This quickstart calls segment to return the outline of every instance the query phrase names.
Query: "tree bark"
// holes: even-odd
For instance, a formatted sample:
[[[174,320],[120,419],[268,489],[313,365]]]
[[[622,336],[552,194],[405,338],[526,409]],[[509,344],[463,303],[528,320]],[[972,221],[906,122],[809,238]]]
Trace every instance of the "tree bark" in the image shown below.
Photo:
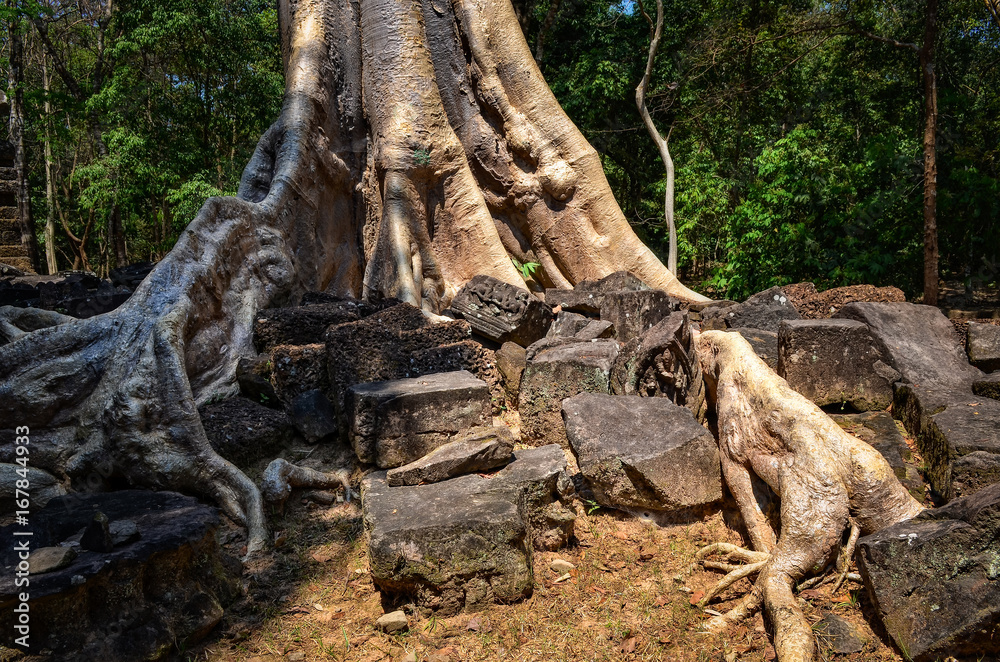
[[[924,291],[923,304],[935,306],[938,304],[939,287],[939,258],[936,210],[937,194],[937,181],[936,144],[938,113],[935,59],[937,31],[938,0],[927,0],[925,12],[925,28],[924,41],[918,53],[924,88],[924,109],[925,117],[923,137],[924,165],[924,185],[923,206],[924,228]]]
[[[915,516],[923,509],[900,484],[888,462],[870,446],[848,434],[814,404],[790,388],[756,354],[739,334],[711,331],[700,336],[699,349],[710,400],[715,406],[723,475],[746,523],[751,543],[757,551],[769,554],[749,595],[729,614],[713,618],[706,626],[711,630],[721,629],[763,607],[774,629],[774,646],[780,662],[812,662],[815,653],[810,625],[797,605],[791,588],[814,567],[822,568],[835,558],[843,535],[852,520],[865,535]],[[752,481],[763,481],[780,500],[780,535],[776,535],[758,503]]]
[[[45,232],[46,258],[47,268],[50,275],[56,274],[58,270],[55,242],[55,203],[50,121],[51,105],[48,97],[50,90],[50,82],[48,73],[47,56],[43,54],[42,66],[43,80],[43,87],[46,97],[44,104],[45,122],[45,140],[44,153],[46,180],[46,196],[47,208]]]
[[[665,139],[654,124],[646,104],[645,98],[662,34],[663,18],[663,0],[657,0],[657,15],[654,28],[650,18],[643,8],[643,13],[650,21],[653,28],[645,73],[636,91],[636,103],[646,129],[656,145],[665,168],[666,175],[665,198],[665,222],[669,237],[669,248],[667,268],[674,274],[677,270],[677,235],[674,212],[675,174],[674,162],[669,150],[669,132]]]
[[[0,348],[0,420],[31,427],[37,466],[70,480],[106,465],[131,483],[187,491],[215,498],[230,515],[248,523],[251,551],[264,548],[268,535],[258,486],[211,450],[196,405],[236,391],[235,370],[238,359],[253,355],[252,322],[258,309],[295,302],[310,289],[364,297],[400,297],[432,314],[441,312],[462,285],[479,273],[524,287],[510,257],[538,260],[545,284],[566,286],[626,269],[653,286],[690,300],[707,300],[684,287],[635,237],[611,194],[597,155],[562,111],[541,76],[507,0],[485,3],[462,0],[281,0],[278,4],[287,89],[281,116],[261,139],[234,198],[212,198],[125,305],[111,313],[27,333]],[[17,320],[12,311],[0,309],[0,319]]]
[[[1000,27],[1000,0],[985,0],[988,9],[996,24],[999,29]]]
[[[36,272],[40,270],[38,245],[34,229],[25,152],[25,118],[23,86],[24,82],[24,54],[22,28],[22,19],[15,14],[11,17],[8,27],[8,42],[10,66],[8,84],[13,93],[10,100],[9,134],[14,150],[14,166],[16,181],[16,194],[19,220],[21,229],[21,242],[28,254],[32,267]],[[8,9],[19,10],[18,3],[8,0]]]

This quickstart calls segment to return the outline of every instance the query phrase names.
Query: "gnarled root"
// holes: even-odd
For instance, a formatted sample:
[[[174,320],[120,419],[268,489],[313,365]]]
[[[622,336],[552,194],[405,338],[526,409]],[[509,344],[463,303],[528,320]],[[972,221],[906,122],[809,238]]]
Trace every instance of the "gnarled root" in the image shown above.
[[[780,662],[808,662],[814,659],[815,649],[811,628],[795,601],[791,588],[808,573],[833,563],[849,521],[853,525],[847,552],[860,536],[913,517],[923,509],[898,482],[886,460],[873,448],[844,432],[818,407],[794,391],[756,356],[749,344],[737,334],[706,332],[700,338],[700,355],[710,398],[714,402],[718,419],[720,457],[726,482],[739,506],[755,549],[770,554],[760,567],[753,589],[737,608],[706,623],[706,629],[716,631],[744,618],[762,605],[774,631],[774,645]],[[751,480],[755,477],[765,482],[780,499],[781,534],[777,539],[757,503]],[[723,565],[734,576],[747,571]],[[845,575],[847,555],[837,568]],[[760,558],[744,555],[745,560],[760,563]]]
[[[265,500],[282,510],[293,488],[311,488],[324,489],[338,487],[344,487],[349,497],[351,493],[348,473],[344,471],[328,474],[313,469],[292,464],[280,458],[272,461],[265,470],[261,482],[261,492]]]

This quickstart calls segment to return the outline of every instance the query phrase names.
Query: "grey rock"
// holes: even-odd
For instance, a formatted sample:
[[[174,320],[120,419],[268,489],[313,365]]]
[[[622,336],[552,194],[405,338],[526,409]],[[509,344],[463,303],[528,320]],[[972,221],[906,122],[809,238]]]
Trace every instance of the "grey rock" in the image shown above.
[[[566,480],[566,458],[558,445],[516,451],[513,462],[489,478],[470,474],[431,485],[389,487],[383,471],[370,474],[361,482],[364,524],[369,535],[368,551],[373,580],[389,601],[413,600],[423,608],[449,614],[465,608],[478,608],[493,602],[510,602],[530,595],[533,587],[532,562],[534,550],[554,550],[566,544],[573,531],[574,516],[559,502],[559,485]]]
[[[458,433],[479,426],[488,426],[491,421],[490,391],[487,384],[466,371],[430,374],[423,377],[354,385],[348,389],[345,406],[349,422],[348,435],[357,455],[362,462],[375,464],[381,468],[393,468],[410,463],[449,441]]]
[[[705,414],[706,407],[704,385],[696,346],[693,341],[687,313],[675,312],[638,338],[628,342],[620,349],[611,372],[611,389],[615,395],[637,395],[645,397],[664,397],[679,405],[687,406],[698,419]]]
[[[601,320],[611,322],[614,328],[615,338],[624,343],[639,337],[679,308],[679,301],[658,290],[610,292],[604,295],[600,309]]]
[[[896,388],[893,411],[915,437],[926,467],[926,475],[932,487],[946,501],[961,495],[955,489],[960,488],[966,496],[972,490],[981,488],[993,473],[989,463],[984,463],[982,454],[959,463],[963,456],[978,452],[990,454],[1000,453],[1000,402],[975,395],[968,391],[945,390],[901,383]]]
[[[330,380],[327,362],[327,347],[323,342],[303,345],[280,345],[273,348],[270,353],[271,377],[276,395],[281,403],[287,407],[298,395],[313,390],[330,391]]]
[[[708,309],[702,312],[702,318],[704,322],[720,318],[725,321],[727,328],[750,328],[773,332],[777,332],[780,324],[783,320],[796,320],[802,318],[781,287],[774,287],[753,295],[744,302],[723,308]],[[719,328],[719,322],[715,322],[710,328]]]
[[[783,320],[778,331],[778,360],[777,373],[788,382],[789,386],[819,406],[848,403],[858,411],[878,411],[886,409],[893,401],[893,383],[899,379],[900,373],[890,366],[892,359],[882,344],[873,337],[867,325],[859,321],[847,319]]]
[[[825,612],[823,618],[813,626],[813,630],[822,648],[831,653],[839,655],[846,655],[861,652],[868,640],[867,636],[857,627],[845,619],[831,612]]]
[[[951,496],[957,498],[974,494],[983,489],[1000,481],[1000,454],[987,451],[974,451],[953,460],[951,470]]]
[[[376,628],[381,631],[389,633],[403,632],[409,629],[409,623],[406,615],[402,610],[397,610],[383,615],[376,620]]]
[[[778,366],[779,346],[778,333],[761,329],[745,328],[736,328],[734,329],[725,329],[729,332],[738,333],[745,339],[746,339],[757,356],[763,360],[771,369],[777,371]]]
[[[209,632],[223,617],[223,607],[237,597],[242,569],[240,562],[223,551],[217,542],[218,510],[176,493],[128,490],[90,494],[71,494],[53,499],[45,508],[31,513],[30,525],[32,545],[54,548],[53,554],[75,556],[68,565],[31,577],[31,654],[49,648],[52,660],[126,662],[138,659],[157,659],[175,646],[190,646]],[[89,524],[97,512],[104,513],[112,522],[133,520],[142,533],[141,539],[103,554],[70,547],[55,547]],[[0,574],[0,604],[11,604],[21,589],[15,586],[13,573]],[[12,565],[18,563],[13,544],[0,549],[0,565]],[[0,610],[0,628],[12,633],[12,609]],[[0,528],[0,540],[13,540],[13,526]],[[117,633],[107,628],[115,623],[123,625]]]
[[[387,474],[387,484],[392,487],[438,482],[469,473],[485,472],[500,468],[508,464],[513,456],[514,439],[507,427],[494,427],[460,434],[456,440],[448,443],[432,451],[427,455],[409,464],[389,470]]]
[[[972,388],[974,394],[991,398],[995,400],[1000,400],[1000,371],[986,376],[973,382]]]
[[[970,322],[968,326],[967,345],[966,349],[970,362],[976,367],[986,372],[1000,371],[1000,326],[989,324]]]
[[[80,540],[80,545],[82,549],[95,552],[106,553],[112,551],[114,544],[110,530],[108,517],[103,512],[97,512],[87,526]]]
[[[202,424],[209,442],[220,455],[243,469],[266,457],[272,457],[299,437],[289,418],[283,411],[270,408],[243,397],[234,397],[223,401],[204,405],[199,408]]]
[[[724,331],[730,328],[726,320],[725,310],[739,304],[738,302],[729,300],[720,300],[696,305],[689,308],[692,316],[692,321],[698,321],[700,324],[700,330],[704,331],[711,330],[720,330]]]
[[[713,436],[693,418],[691,411],[662,398],[582,394],[563,401],[563,408],[568,438],[581,470],[600,504],[614,508],[665,511],[710,503],[722,499],[721,472],[718,447]]]
[[[141,534],[135,521],[133,520],[117,520],[109,523],[109,532],[112,538],[113,545],[115,547],[135,542],[141,538]]]
[[[321,441],[330,439],[338,435],[339,429],[337,416],[331,403],[321,390],[315,389],[303,393],[297,396],[292,400],[290,408],[290,418],[293,424],[309,443],[317,443]]]
[[[29,571],[30,575],[38,575],[51,572],[62,569],[70,565],[77,556],[76,550],[72,547],[42,547],[31,552],[28,559]]]
[[[31,506],[36,509],[44,507],[51,499],[66,494],[66,491],[55,477],[45,471],[29,466],[25,473],[25,468],[18,464],[10,463],[0,463],[0,494],[8,495],[8,498],[0,499],[0,514],[7,514],[12,513],[17,509],[14,498],[17,481],[27,479],[31,487]]]
[[[942,389],[957,388],[968,389],[971,381],[982,377],[982,373],[969,364],[964,352],[960,348],[952,325],[937,307],[906,303],[878,303],[868,302],[847,304],[834,317],[865,322],[870,328],[873,336],[884,345],[891,359],[891,365],[902,375],[902,379],[910,383]]]
[[[274,347],[280,345],[304,345],[322,342],[324,332],[332,325],[358,320],[366,313],[368,304],[353,300],[344,300],[337,302],[282,308],[267,309],[259,311],[254,321],[254,344],[259,353],[267,353]]]
[[[451,615],[465,608],[480,608],[494,602],[511,602],[531,595],[533,582],[531,549],[527,525],[518,500],[476,490],[481,480],[478,476],[465,476],[433,485],[389,488],[381,472],[367,476],[362,483],[363,518],[368,537],[368,556],[373,580],[383,594],[383,602],[413,600],[419,607]]]
[[[610,338],[617,337],[613,323],[602,320],[591,320],[585,327],[575,334],[576,339],[587,341],[597,339]]]
[[[863,580],[885,629],[908,658],[918,662],[928,662],[948,656],[976,659],[991,658],[1000,651],[1000,640],[995,635],[1000,623],[1000,567],[996,542],[1000,534],[1000,488],[998,484],[934,510],[925,511],[913,519],[882,530],[859,541],[856,557]]]
[[[545,336],[552,321],[552,308],[527,291],[486,275],[478,275],[471,279],[455,296],[450,305],[451,310],[469,322],[475,333],[499,343],[512,342],[526,346]]]
[[[547,338],[568,337],[573,337],[593,321],[593,318],[577,313],[569,311],[560,311],[555,317],[546,335]]]
[[[539,343],[529,348],[527,365],[521,385],[518,405],[521,421],[522,438],[527,444],[540,445],[555,443],[568,448],[560,407],[564,399],[583,392],[610,393],[610,374],[620,349],[616,341],[609,340],[575,341],[543,348],[534,355],[532,351]]]
[[[599,314],[606,294],[649,290],[650,287],[627,271],[619,271],[597,281],[582,281],[575,286],[573,290],[551,289],[546,290],[546,302],[553,306],[560,306],[565,310],[594,314]]]

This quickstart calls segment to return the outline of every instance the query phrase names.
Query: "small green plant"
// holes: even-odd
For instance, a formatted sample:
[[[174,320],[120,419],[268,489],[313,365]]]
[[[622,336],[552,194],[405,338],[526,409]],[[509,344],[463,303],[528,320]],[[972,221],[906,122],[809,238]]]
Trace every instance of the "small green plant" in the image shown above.
[[[521,274],[523,279],[526,281],[533,279],[538,273],[541,267],[541,264],[537,262],[533,262],[521,263],[518,259],[511,257],[512,262]]]
[[[414,151],[414,162],[418,165],[422,166],[426,166],[430,164],[430,151],[423,149],[418,149]]]
[[[437,628],[439,623],[438,619],[436,615],[431,615],[427,623],[424,625],[423,630],[428,633],[433,634]]]
[[[267,395],[261,394],[260,397],[260,402],[265,405],[267,405],[270,399]]]
[[[584,499],[584,502],[587,506],[587,515],[590,515],[601,508],[600,504],[593,500]]]

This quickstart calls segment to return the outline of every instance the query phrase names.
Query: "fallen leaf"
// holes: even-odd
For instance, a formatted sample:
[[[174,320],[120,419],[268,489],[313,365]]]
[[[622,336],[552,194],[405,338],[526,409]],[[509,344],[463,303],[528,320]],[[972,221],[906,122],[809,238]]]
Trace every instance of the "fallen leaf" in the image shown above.
[[[627,654],[634,653],[636,649],[637,642],[636,641],[636,637],[630,637],[623,642],[621,646],[621,651]]]
[[[466,628],[468,631],[477,632],[481,629],[481,621],[479,617],[473,617],[467,622]]]
[[[768,645],[765,650],[765,662],[774,662],[777,658],[775,650],[772,645]]]
[[[705,595],[705,591],[699,590],[689,596],[689,601],[691,605],[697,605]]]
[[[312,553],[311,558],[315,561],[319,563],[324,563],[329,561],[333,559],[334,555],[328,550],[321,550]]]
[[[659,607],[667,605],[669,601],[666,597],[661,595],[655,600],[654,604]]]

